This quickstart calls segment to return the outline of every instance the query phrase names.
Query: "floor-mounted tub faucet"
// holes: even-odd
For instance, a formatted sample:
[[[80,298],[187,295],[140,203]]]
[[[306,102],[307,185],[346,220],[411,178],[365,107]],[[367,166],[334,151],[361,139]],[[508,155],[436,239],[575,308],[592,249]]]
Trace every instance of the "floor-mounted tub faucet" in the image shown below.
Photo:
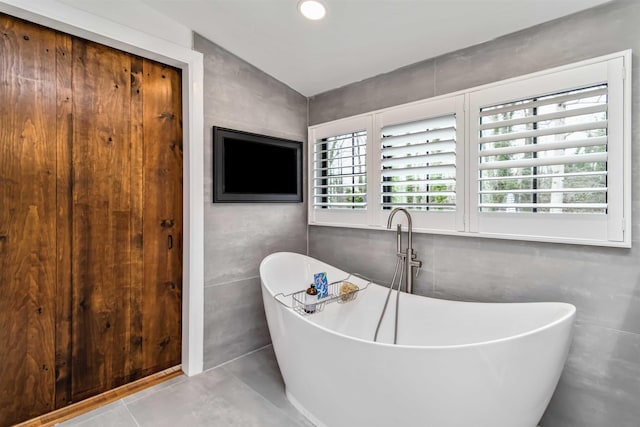
[[[422,262],[416,259],[416,254],[413,249],[412,244],[412,220],[408,210],[401,208],[395,208],[388,217],[387,229],[391,229],[392,221],[393,218],[398,211],[402,212],[406,215],[408,222],[408,245],[405,251],[402,251],[401,244],[401,225],[398,224],[396,235],[397,247],[397,256],[401,258],[405,263],[405,286],[406,292],[412,294],[413,290],[414,268],[421,268]]]

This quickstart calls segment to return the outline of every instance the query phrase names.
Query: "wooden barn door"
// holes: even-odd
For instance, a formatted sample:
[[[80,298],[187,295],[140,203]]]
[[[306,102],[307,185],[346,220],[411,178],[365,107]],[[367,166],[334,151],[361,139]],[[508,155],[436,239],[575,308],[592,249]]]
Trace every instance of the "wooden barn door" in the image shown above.
[[[179,364],[181,360],[181,317],[183,217],[182,180],[183,154],[182,137],[181,77],[179,70],[144,59],[142,63],[143,109],[143,129],[140,133],[144,142],[142,169],[143,177],[142,188],[138,188],[138,200],[142,201],[142,217],[137,218],[143,225],[135,234],[137,243],[143,236],[142,255],[142,277],[135,278],[135,296],[136,316],[133,323],[131,376],[136,379]]]
[[[127,381],[131,306],[132,236],[133,228],[131,164],[130,121],[131,88],[129,55],[100,45],[80,40],[74,40],[72,52],[73,129],[71,147],[71,202],[69,211],[71,230],[71,294],[72,298],[71,323],[71,351],[72,357],[71,400],[76,401],[123,384]]]
[[[0,351],[0,427],[6,426],[56,409],[181,363],[182,222],[182,151],[181,78],[179,70],[98,44],[56,32],[0,14],[2,37],[0,92],[2,102],[0,136],[0,340],[5,344]]]
[[[71,400],[77,401],[180,363],[181,341],[182,169],[180,74],[177,70],[100,45],[81,40],[73,40],[73,87],[84,88],[74,96],[72,208],[72,332],[72,375]]]
[[[0,59],[0,420],[0,425],[10,425],[14,421],[23,420],[53,409],[55,392],[55,333],[57,278],[56,241],[56,33],[0,15],[1,46]]]

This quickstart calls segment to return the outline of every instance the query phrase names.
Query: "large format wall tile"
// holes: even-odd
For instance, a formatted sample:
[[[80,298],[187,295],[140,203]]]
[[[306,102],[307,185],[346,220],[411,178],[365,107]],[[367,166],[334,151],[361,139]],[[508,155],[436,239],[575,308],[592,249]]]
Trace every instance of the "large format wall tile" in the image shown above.
[[[401,104],[434,96],[434,60],[427,60],[402,68],[337,89],[316,95],[310,98],[309,107],[309,126],[382,108]],[[400,91],[395,89],[400,85],[409,89]]]
[[[380,284],[388,285],[392,279],[396,264],[396,244],[395,231],[368,231],[356,229],[348,229],[336,227],[314,227],[309,229],[309,255],[349,272],[362,274]],[[431,295],[433,291],[433,261],[432,236],[422,235],[414,235],[414,250],[417,254],[417,259],[423,263],[418,276],[414,281],[414,287],[415,293],[423,295]],[[403,247],[406,247],[407,233],[403,231]]]
[[[451,92],[526,74],[638,46],[637,32],[622,30],[632,22],[640,20],[640,10],[621,4],[614,4],[595,8],[501,37],[493,41],[457,51],[436,58],[436,95],[446,94]]]
[[[306,203],[213,203],[213,178],[212,125],[306,142],[307,129],[307,99],[292,89],[213,43],[196,34],[194,38],[194,48],[204,54],[204,111],[205,137],[204,141],[205,201],[205,367],[211,367],[265,345],[270,342],[259,292],[258,268],[261,261],[267,254],[277,251],[307,252]]]
[[[204,328],[205,340],[205,356],[204,361],[205,369],[213,367],[270,343],[270,339],[262,300],[259,276],[248,279],[222,285],[205,287],[205,324]]]
[[[569,426],[592,427],[614,426],[619,427],[636,427],[640,418],[640,407],[637,402],[640,395],[640,367],[638,363],[640,352],[640,335],[603,328],[589,324],[577,323],[575,330],[575,336],[571,353],[558,387],[548,410],[541,423],[542,427],[562,427]]]
[[[636,254],[626,249],[548,244],[533,244],[528,242],[437,236],[435,258],[435,291],[451,294],[464,299],[500,302],[527,301],[561,301],[576,304],[579,319],[599,324],[605,327],[640,333],[640,271]]]
[[[205,120],[204,141],[205,201],[211,202],[213,198],[212,186],[213,182],[212,175],[213,166],[212,157],[212,126],[218,126],[300,141],[306,141],[307,129],[307,101],[305,97],[258,69],[201,36],[194,34],[194,49],[204,54],[204,110]]]
[[[283,251],[306,253],[307,243],[306,211],[302,211],[299,204],[245,204],[241,206],[237,204],[222,204],[216,205],[212,203],[205,205],[205,232],[207,237],[205,241],[205,285],[213,285],[257,276],[260,263],[264,257],[274,252]]]

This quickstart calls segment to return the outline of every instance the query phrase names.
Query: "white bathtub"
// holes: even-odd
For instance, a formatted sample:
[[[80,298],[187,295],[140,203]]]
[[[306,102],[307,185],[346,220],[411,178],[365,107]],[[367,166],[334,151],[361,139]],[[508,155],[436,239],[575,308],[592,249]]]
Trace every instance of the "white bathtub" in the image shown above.
[[[312,258],[292,253],[275,253],[265,258],[260,267],[264,305],[274,349],[290,401],[318,427],[536,427],[553,393],[567,356],[576,307],[562,303],[533,303],[499,304],[455,302],[401,293],[397,344],[393,346],[393,325],[395,309],[395,293],[391,299],[377,342],[372,341],[388,288],[371,284],[352,302],[327,304],[322,312],[303,316],[279,303],[274,297],[278,293],[288,294],[306,288],[317,272],[326,271],[329,281],[343,280],[347,273]],[[353,283],[364,286],[366,281],[352,278]]]

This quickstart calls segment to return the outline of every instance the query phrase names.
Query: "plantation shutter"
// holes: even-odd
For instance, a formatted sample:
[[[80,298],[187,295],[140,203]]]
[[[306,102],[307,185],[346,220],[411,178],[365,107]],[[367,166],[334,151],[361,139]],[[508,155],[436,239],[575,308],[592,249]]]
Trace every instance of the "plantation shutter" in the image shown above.
[[[626,51],[485,85],[316,125],[309,127],[308,210],[310,225],[385,229],[392,209],[405,208],[411,213],[413,231],[417,232],[491,238],[622,247],[631,247],[631,51]]]
[[[456,114],[452,113],[438,117],[387,126],[381,128],[381,161],[380,165],[381,187],[381,205],[383,209],[392,209],[398,207],[416,211],[455,211],[456,204]]]
[[[480,112],[478,161],[479,179],[478,207],[480,212],[580,213],[607,214],[608,108],[608,91],[606,83],[593,86],[481,108]]]
[[[362,130],[319,139],[314,145],[313,164],[314,175],[313,180],[313,205],[315,209],[366,209],[367,203],[366,151],[367,135],[366,130]]]

